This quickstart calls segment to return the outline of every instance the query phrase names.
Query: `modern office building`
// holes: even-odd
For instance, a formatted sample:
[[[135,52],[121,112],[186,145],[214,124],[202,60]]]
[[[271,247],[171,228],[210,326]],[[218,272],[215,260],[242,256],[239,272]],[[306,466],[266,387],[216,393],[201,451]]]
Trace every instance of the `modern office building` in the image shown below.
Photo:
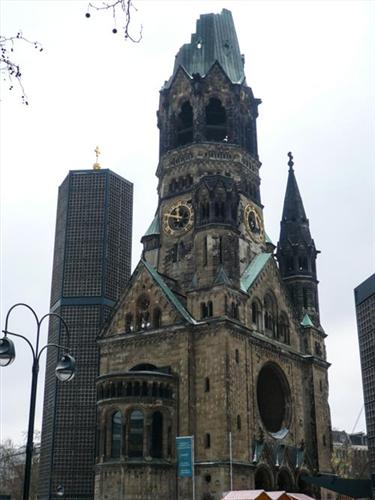
[[[375,273],[354,289],[359,344],[363,387],[367,431],[369,456],[373,491],[373,496],[375,499]]]
[[[101,169],[96,162],[93,170],[74,170],[69,172],[59,189],[56,226],[51,297],[51,311],[60,314],[69,326],[71,351],[76,360],[76,376],[70,383],[61,384],[56,378],[54,372],[57,356],[57,351],[48,350],[45,387],[40,466],[39,499],[55,498],[58,490],[63,492],[66,499],[93,499],[96,414],[96,402],[95,381],[98,374],[98,359],[97,336],[110,315],[130,276],[131,260],[133,184],[108,169]],[[57,321],[50,320],[48,341],[65,345],[66,338]]]
[[[100,335],[100,374],[97,381],[98,401],[98,436],[95,499],[169,500],[195,498],[210,500],[219,500],[225,491],[252,489],[302,491],[306,488],[305,475],[331,471],[331,435],[325,333],[320,323],[316,261],[317,253],[295,176],[293,158],[289,153],[289,172],[277,252],[266,234],[260,192],[260,166],[256,124],[260,102],[245,79],[244,64],[230,11],[224,10],[219,14],[202,15],[197,22],[196,32],[177,54],[173,74],[161,89],[158,122],[160,133],[160,155],[157,170],[159,199],[156,214],[150,214],[150,226],[143,238],[143,255],[119,301],[113,316]],[[194,436],[195,467],[177,468],[176,437]]]

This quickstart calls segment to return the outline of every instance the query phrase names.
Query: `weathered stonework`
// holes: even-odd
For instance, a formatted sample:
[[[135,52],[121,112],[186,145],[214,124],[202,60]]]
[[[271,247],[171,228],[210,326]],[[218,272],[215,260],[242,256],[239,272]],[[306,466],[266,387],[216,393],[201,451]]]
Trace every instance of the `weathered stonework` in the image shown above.
[[[158,120],[161,156],[157,172],[159,203],[155,219],[143,239],[144,249],[142,258],[119,302],[111,321],[100,336],[100,375],[97,382],[98,432],[96,480],[96,499],[191,499],[193,482],[188,478],[177,478],[175,437],[194,435],[196,499],[218,499],[231,487],[231,473],[234,489],[264,488],[294,491],[306,489],[300,476],[319,470],[330,471],[330,424],[327,370],[329,365],[325,358],[324,333],[318,322],[313,323],[308,316],[318,310],[295,303],[296,297],[290,294],[272,252],[275,247],[265,235],[259,188],[260,184],[255,122],[259,103],[244,80],[233,82],[219,62],[214,62],[204,74],[189,74],[189,68],[179,67],[161,93]]]

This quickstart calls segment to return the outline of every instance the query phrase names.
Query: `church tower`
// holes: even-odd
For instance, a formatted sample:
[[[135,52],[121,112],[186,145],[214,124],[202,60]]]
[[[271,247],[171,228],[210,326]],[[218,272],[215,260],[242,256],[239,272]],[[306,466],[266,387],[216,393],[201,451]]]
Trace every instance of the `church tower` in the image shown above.
[[[316,263],[316,256],[320,252],[316,250],[314,241],[310,235],[309,222],[306,216],[301,196],[298,187],[293,168],[293,157],[289,152],[289,172],[283,210],[279,243],[277,249],[277,256],[281,274],[290,295],[298,319],[302,321],[306,313],[316,326],[320,326],[318,297]]]
[[[159,201],[155,216],[142,240],[142,257],[119,301],[110,322],[100,335],[100,375],[97,381],[97,458],[95,498],[164,499],[191,498],[193,485],[191,478],[177,476],[175,439],[179,436],[195,436],[195,498],[218,499],[229,489],[304,490],[303,474],[330,470],[330,424],[327,371],[329,365],[325,358],[324,337],[311,306],[304,309],[308,317],[300,318],[273,254],[274,246],[265,233],[261,199],[256,124],[260,99],[255,98],[244,75],[244,58],[240,52],[231,12],[224,10],[219,14],[202,15],[197,22],[196,32],[177,54],[172,76],[161,89],[158,122],[160,133],[160,155],[157,170]],[[298,192],[293,173],[295,189],[290,189],[293,204]],[[306,284],[314,283],[312,276],[306,276]],[[314,248],[305,250],[315,259]],[[315,342],[319,342],[320,350],[314,350]]]

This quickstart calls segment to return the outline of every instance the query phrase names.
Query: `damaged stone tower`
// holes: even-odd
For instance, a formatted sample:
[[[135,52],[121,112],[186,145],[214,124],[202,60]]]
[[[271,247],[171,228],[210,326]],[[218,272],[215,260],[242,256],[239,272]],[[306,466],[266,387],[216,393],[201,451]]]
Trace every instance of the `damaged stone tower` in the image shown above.
[[[158,119],[160,134],[160,158],[157,170],[159,202],[155,217],[143,238],[143,255],[119,301],[111,321],[100,337],[100,375],[97,381],[98,434],[95,498],[158,499],[192,498],[192,481],[188,478],[177,478],[175,437],[193,435],[195,440],[195,498],[217,499],[230,488],[232,471],[233,489],[254,489],[303,491],[306,486],[300,477],[315,471],[330,471],[330,418],[324,332],[320,324],[315,260],[317,253],[294,174],[292,155],[277,252],[265,232],[261,199],[256,121],[260,99],[255,98],[245,79],[244,68],[231,13],[224,9],[221,14],[201,15],[190,43],[183,46],[177,54],[173,74],[161,89]]]

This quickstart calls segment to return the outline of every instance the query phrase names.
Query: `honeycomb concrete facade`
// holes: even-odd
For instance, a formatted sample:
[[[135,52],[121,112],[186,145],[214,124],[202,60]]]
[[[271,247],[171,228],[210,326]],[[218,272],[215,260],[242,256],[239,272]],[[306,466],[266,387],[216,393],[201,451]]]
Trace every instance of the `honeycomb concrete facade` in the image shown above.
[[[98,374],[99,353],[96,338],[103,325],[110,315],[116,301],[129,279],[131,262],[132,214],[133,185],[108,169],[70,171],[59,189],[51,296],[51,311],[60,314],[65,320],[70,330],[70,346],[77,363],[75,377],[70,383],[62,384],[54,377],[58,352],[53,350],[48,350],[45,385],[40,465],[39,499],[59,498],[57,491],[58,486],[64,487],[64,498],[73,500],[94,498],[94,484],[96,405],[95,381]],[[57,321],[52,320],[49,327],[48,342],[65,345],[66,341]]]
[[[192,498],[193,479],[177,477],[176,436],[194,436],[195,495],[197,499],[219,500],[232,484],[234,489],[251,489],[307,491],[302,475],[330,471],[331,437],[325,334],[319,322],[317,301],[298,299],[290,292],[299,287],[301,274],[312,290],[316,290],[315,248],[302,212],[297,214],[296,221],[303,225],[304,241],[297,241],[302,266],[286,276],[280,269],[274,253],[275,247],[266,235],[260,198],[260,166],[256,136],[257,107],[260,103],[246,82],[231,14],[224,10],[221,14],[201,16],[191,42],[183,47],[177,56],[173,76],[161,90],[158,123],[160,131],[160,161],[157,169],[159,202],[155,217],[142,240],[144,248],[142,257],[119,301],[110,322],[99,336],[100,366],[97,382],[97,446],[95,499],[159,500]],[[279,246],[278,261],[288,257],[291,249]],[[285,208],[297,190],[287,190]],[[213,46],[217,49],[200,54],[201,48]],[[312,260],[305,266],[305,255]]]

